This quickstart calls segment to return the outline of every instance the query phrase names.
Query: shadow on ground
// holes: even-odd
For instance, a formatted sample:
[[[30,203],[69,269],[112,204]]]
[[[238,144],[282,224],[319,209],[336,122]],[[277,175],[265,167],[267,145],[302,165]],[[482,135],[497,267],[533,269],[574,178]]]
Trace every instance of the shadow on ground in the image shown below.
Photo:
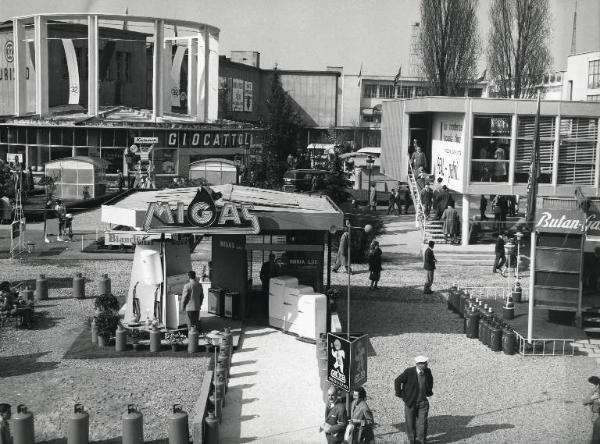
[[[42,352],[33,354],[10,356],[0,357],[0,378],[30,374],[55,369],[59,364],[59,362],[39,362],[38,359],[50,352]]]

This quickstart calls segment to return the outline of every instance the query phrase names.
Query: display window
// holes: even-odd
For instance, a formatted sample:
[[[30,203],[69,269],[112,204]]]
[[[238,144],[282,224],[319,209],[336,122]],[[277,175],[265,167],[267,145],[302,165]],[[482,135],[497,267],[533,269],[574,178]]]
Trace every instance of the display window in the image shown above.
[[[101,153],[101,158],[106,161],[106,174],[116,174],[118,170],[122,170],[123,166],[123,149],[119,148],[102,148]]]
[[[166,149],[154,148],[152,152],[152,158],[155,168],[156,174],[177,174],[178,169],[177,150],[175,149]]]
[[[498,116],[490,115],[488,116],[475,116],[473,120],[473,143],[471,177],[471,182],[507,182],[510,159],[510,151],[511,129],[512,124],[510,116]]]
[[[529,179],[529,171],[531,163],[535,126],[535,116],[519,116],[518,118],[514,180],[515,183],[527,183]],[[539,122],[539,151],[540,157],[539,161],[540,173],[538,180],[539,183],[551,183],[552,179],[552,167],[555,136],[555,118],[548,116],[541,116]]]

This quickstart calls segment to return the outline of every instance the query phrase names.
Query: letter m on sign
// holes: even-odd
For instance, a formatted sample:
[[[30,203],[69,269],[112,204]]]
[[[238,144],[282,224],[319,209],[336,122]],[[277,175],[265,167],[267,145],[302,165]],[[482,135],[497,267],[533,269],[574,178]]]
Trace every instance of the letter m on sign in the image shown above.
[[[149,206],[146,213],[144,221],[144,230],[149,230],[151,226],[152,222],[155,216],[162,224],[173,224],[174,222],[173,217],[170,206],[168,202],[152,202]]]

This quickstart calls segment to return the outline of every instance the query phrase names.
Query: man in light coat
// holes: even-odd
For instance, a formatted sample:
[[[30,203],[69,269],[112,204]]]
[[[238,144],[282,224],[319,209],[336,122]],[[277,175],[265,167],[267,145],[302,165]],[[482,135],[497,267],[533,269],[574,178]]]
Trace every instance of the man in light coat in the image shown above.
[[[193,270],[188,272],[189,281],[184,285],[182,293],[183,307],[186,311],[188,319],[188,330],[192,327],[199,329],[199,317],[204,295],[203,294],[203,290],[201,285],[196,278],[196,274]]]

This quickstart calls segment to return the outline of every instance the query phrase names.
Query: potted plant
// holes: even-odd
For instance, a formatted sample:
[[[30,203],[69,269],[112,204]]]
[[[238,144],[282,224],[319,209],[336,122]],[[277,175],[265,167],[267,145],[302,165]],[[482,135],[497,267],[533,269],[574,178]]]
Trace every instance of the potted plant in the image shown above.
[[[96,297],[94,302],[94,306],[97,314],[102,312],[106,312],[117,313],[120,307],[120,305],[117,299],[114,295],[110,294],[103,294]]]
[[[172,351],[178,351],[185,338],[183,334],[178,331],[170,331],[166,333],[165,338],[170,345],[171,345]]]
[[[114,336],[116,330],[119,322],[119,316],[113,312],[107,311],[103,311],[95,316],[95,322],[98,332],[98,345],[102,347],[107,345],[111,337]]]
[[[142,344],[139,342],[141,335],[140,331],[136,329],[132,329],[131,331],[132,345],[133,350],[136,351],[140,350],[142,348]]]

